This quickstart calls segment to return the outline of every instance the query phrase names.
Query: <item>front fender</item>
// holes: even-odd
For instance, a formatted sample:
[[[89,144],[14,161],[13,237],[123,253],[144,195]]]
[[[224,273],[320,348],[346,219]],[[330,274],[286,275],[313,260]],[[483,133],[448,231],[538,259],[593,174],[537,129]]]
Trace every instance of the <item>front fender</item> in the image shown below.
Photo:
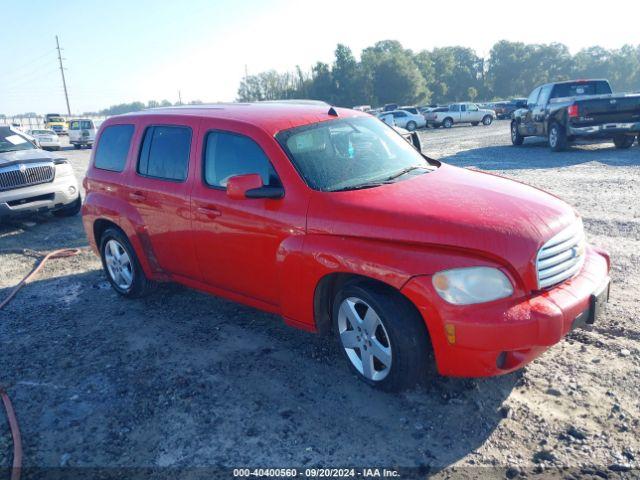
[[[314,298],[317,286],[325,276],[337,273],[351,274],[376,280],[386,284],[400,291],[411,278],[422,275],[430,275],[441,270],[453,268],[473,266],[498,266],[495,262],[467,252],[441,247],[429,247],[368,239],[318,234],[310,234],[301,239],[296,240],[297,246],[288,250],[289,262],[282,258],[280,264],[288,266],[281,270],[286,273],[281,275],[282,295],[282,311],[285,318],[295,325],[308,330],[316,330],[316,320],[314,316]]]

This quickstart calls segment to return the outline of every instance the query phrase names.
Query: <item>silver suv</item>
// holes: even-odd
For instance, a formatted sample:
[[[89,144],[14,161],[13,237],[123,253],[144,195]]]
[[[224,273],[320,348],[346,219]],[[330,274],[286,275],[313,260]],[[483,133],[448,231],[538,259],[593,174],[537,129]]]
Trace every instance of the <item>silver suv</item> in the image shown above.
[[[74,216],[81,210],[81,200],[79,186],[71,165],[67,160],[55,154],[39,149],[31,138],[19,130],[2,126],[0,130],[0,218],[16,214],[46,211],[50,211],[57,216]]]

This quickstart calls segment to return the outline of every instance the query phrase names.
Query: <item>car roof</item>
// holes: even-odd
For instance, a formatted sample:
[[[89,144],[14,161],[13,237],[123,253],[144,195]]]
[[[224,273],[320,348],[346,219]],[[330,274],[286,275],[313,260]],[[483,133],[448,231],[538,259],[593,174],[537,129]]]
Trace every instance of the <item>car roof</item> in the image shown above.
[[[338,118],[363,117],[370,117],[367,113],[344,108],[333,107],[323,102],[303,100],[296,101],[284,101],[245,103],[228,103],[189,105],[155,108],[113,117],[105,122],[105,124],[115,123],[111,119],[155,116],[179,118],[185,116],[201,118],[229,120],[257,126],[267,133],[273,135],[282,130]]]

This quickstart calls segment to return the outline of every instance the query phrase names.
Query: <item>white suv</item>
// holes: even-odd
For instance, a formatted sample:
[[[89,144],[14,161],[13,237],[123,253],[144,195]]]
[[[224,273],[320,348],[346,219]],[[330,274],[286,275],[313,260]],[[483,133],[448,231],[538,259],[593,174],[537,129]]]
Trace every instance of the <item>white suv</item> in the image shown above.
[[[46,211],[50,211],[57,216],[71,216],[79,213],[81,206],[81,197],[78,183],[70,163],[64,158],[37,148],[30,138],[12,127],[0,127],[0,218],[16,214]]]

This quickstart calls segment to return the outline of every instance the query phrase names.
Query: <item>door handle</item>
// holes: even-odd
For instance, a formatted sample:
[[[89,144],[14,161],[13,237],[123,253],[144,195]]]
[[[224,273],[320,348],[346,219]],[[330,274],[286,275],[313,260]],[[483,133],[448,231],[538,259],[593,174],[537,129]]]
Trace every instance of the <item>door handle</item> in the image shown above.
[[[217,209],[214,207],[197,207],[197,212],[210,218],[215,218],[220,216],[221,212]]]
[[[141,192],[137,191],[136,192],[132,192],[129,194],[129,198],[132,200],[137,201],[142,201],[146,200],[146,196]]]

